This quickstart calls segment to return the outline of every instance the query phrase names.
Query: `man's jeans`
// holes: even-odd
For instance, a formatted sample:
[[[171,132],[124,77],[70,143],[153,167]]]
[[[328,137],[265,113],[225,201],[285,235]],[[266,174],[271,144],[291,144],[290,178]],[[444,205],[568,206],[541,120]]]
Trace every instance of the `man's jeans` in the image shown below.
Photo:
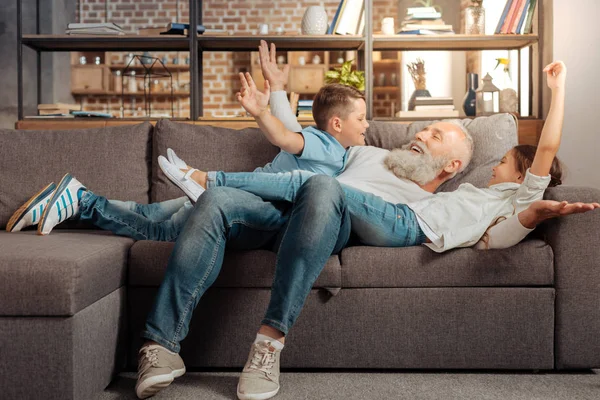
[[[425,242],[426,238],[417,221],[416,216],[412,210],[404,204],[395,204],[388,202],[377,196],[342,184],[351,220],[352,230],[362,244],[374,246],[389,247],[405,247],[419,245]],[[297,171],[273,174],[265,173],[229,173],[212,171],[208,173],[207,188],[222,186],[237,188],[257,195],[266,200],[280,200],[293,202],[299,189],[307,179],[316,174],[306,171]]]
[[[314,176],[299,189],[293,204],[267,202],[254,195],[237,189],[224,187],[207,190],[199,199],[176,243],[170,258],[165,277],[159,289],[153,308],[149,314],[142,337],[158,343],[172,351],[179,352],[181,342],[187,335],[193,311],[205,292],[215,281],[221,269],[226,246],[232,249],[254,249],[268,247],[276,249],[278,254],[270,302],[262,324],[270,326],[286,334],[295,322],[314,283],[331,254],[339,252],[347,243],[350,233],[350,223],[343,190],[335,179],[325,176]]]
[[[148,204],[140,204],[129,201],[108,200],[88,190],[82,197],[79,204],[80,208],[79,219],[83,221],[90,221],[96,226],[119,235],[141,240],[174,241],[180,233],[194,207],[187,197],[183,197],[158,203]]]

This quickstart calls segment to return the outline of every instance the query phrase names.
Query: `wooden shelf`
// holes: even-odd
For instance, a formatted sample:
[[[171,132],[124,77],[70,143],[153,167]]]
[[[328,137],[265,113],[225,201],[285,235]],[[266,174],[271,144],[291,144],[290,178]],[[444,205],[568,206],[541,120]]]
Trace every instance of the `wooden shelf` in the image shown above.
[[[70,93],[75,96],[121,96],[121,92],[100,90],[74,90]],[[170,97],[170,92],[162,92],[152,92],[151,95],[153,97]],[[189,97],[191,93],[180,91],[174,91],[173,93],[174,97]],[[144,92],[140,90],[140,91],[133,93],[126,92],[122,94],[126,96],[133,96],[142,97],[144,96]]]
[[[508,50],[524,48],[538,42],[538,36],[534,34],[520,35],[473,35],[456,34],[452,35],[373,35],[373,51],[388,50],[402,51],[405,50]]]
[[[365,40],[364,36],[348,35],[318,35],[314,36],[296,35],[201,35],[198,38],[200,48],[204,51],[257,51],[261,39],[270,43],[275,43],[278,51],[315,51],[338,50],[358,50],[363,47]]]
[[[23,43],[34,50],[43,51],[90,51],[94,50],[109,51],[122,51],[141,50],[164,51],[189,51],[190,43],[188,38],[184,36],[154,35],[145,36],[133,35],[116,36],[84,35],[23,35]]]

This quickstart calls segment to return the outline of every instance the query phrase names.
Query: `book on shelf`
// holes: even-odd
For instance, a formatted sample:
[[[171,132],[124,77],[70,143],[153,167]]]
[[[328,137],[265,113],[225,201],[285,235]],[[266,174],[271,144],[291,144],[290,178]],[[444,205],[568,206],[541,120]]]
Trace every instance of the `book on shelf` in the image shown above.
[[[358,33],[361,23],[361,14],[364,20],[363,8],[364,9],[365,0],[341,0],[341,9],[337,20],[333,30],[333,34],[348,35],[354,35]]]
[[[112,114],[100,112],[92,111],[72,111],[72,115],[76,117],[92,117],[109,118],[113,118]]]
[[[438,110],[454,110],[455,108],[453,104],[452,105],[448,104],[449,105],[440,104],[438,105],[415,105],[414,111]]]
[[[534,13],[537,0],[507,0],[503,11],[497,25],[495,32],[497,34],[527,34],[532,32],[533,15]]]
[[[65,32],[66,34],[73,35],[125,35],[125,33],[121,27],[114,23],[69,23]]]
[[[60,103],[52,103],[50,104],[38,104],[37,109],[40,110],[56,110],[60,109],[69,110],[80,110],[81,106],[76,104]]]
[[[452,97],[422,97],[420,96],[415,98],[415,105],[453,105],[454,101]]]
[[[402,31],[419,30],[419,29],[430,30],[452,31],[453,29],[452,25],[444,24],[414,24],[410,23],[412,24],[407,24],[403,26]]]
[[[523,25],[520,33],[523,34],[527,34],[532,33],[532,31],[533,17],[537,0],[531,0],[529,4],[525,21]]]
[[[414,19],[436,19],[441,18],[441,13],[437,11],[434,7],[408,7],[407,10],[407,17]]]
[[[424,110],[422,111],[399,111],[396,113],[396,117],[403,118],[432,118],[436,119],[443,118],[454,118],[459,116],[458,110]]]
[[[398,34],[413,35],[450,35],[455,34],[454,31],[435,30],[423,29],[417,29],[415,30],[399,31]]]
[[[454,34],[453,26],[445,23],[441,17],[441,13],[437,12],[434,7],[415,7],[407,9],[407,14],[404,20],[401,24],[401,29],[396,33],[403,34],[431,35],[444,34]]]
[[[346,0],[341,0],[338,6],[331,23],[328,27],[328,29],[325,34],[333,34],[338,21],[341,10],[345,1]]]
[[[166,25],[166,32],[160,32],[161,35],[185,35],[190,28],[189,24],[173,22]],[[205,27],[201,24],[197,24],[197,33],[202,34],[206,31]]]
[[[29,119],[43,119],[48,118],[59,119],[63,118],[65,119],[70,118],[74,118],[74,115],[70,114],[45,114],[47,115],[27,116],[24,118]]]

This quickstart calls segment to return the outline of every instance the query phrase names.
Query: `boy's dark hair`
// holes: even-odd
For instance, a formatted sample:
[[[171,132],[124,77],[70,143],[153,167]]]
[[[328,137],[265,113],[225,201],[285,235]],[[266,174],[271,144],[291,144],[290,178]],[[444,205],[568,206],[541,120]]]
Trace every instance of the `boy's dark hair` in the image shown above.
[[[312,109],[314,119],[318,128],[322,130],[326,130],[328,120],[334,116],[338,116],[343,119],[347,118],[349,113],[353,111],[352,102],[356,99],[361,99],[365,100],[364,94],[355,88],[350,86],[335,83],[323,86],[315,96]]]
[[[528,145],[518,145],[513,148],[513,153],[516,163],[516,167],[520,173],[524,176],[528,168],[530,168],[533,162],[537,148],[536,146]],[[562,182],[562,177],[563,173],[562,168],[562,164],[557,157],[554,157],[550,171],[551,180],[548,186],[549,187],[559,186]]]

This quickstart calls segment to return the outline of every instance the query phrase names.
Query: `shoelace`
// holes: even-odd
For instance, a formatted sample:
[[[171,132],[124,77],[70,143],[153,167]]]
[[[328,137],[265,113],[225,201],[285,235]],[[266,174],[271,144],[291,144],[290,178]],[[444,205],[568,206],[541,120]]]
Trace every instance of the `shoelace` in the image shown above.
[[[149,368],[157,366],[158,362],[158,349],[156,348],[152,349],[144,348],[141,351],[143,352],[143,356],[139,358],[138,371],[138,375],[144,374]],[[145,369],[141,367],[145,364]]]
[[[267,342],[267,346],[260,346],[257,344],[255,344],[253,357],[251,361],[249,368],[255,369],[263,372],[266,374],[270,374],[275,362],[275,352],[269,350],[271,344]]]

